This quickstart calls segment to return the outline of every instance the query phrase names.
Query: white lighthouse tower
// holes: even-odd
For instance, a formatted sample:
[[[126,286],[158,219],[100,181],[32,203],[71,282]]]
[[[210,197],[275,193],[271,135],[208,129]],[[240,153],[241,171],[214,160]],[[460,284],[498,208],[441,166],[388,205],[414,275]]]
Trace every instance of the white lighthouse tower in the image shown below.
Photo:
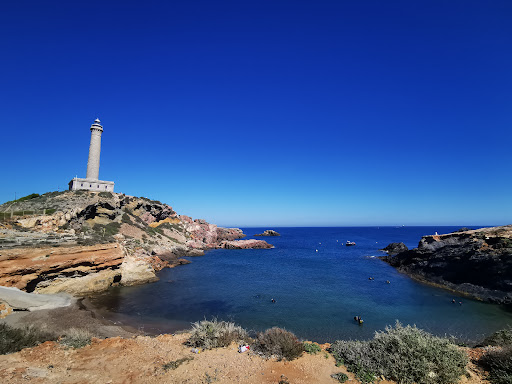
[[[69,190],[88,190],[98,192],[113,192],[114,188],[114,182],[99,180],[100,153],[101,151],[101,137],[103,132],[103,128],[99,119],[96,119],[90,128],[91,132],[86,178],[82,179],[76,177],[69,182]]]

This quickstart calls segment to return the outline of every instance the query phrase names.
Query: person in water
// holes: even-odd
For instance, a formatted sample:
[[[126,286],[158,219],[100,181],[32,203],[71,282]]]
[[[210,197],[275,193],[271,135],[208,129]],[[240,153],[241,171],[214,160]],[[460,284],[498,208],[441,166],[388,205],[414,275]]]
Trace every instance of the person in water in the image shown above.
[[[273,297],[271,300],[272,303],[275,303],[276,301]]]

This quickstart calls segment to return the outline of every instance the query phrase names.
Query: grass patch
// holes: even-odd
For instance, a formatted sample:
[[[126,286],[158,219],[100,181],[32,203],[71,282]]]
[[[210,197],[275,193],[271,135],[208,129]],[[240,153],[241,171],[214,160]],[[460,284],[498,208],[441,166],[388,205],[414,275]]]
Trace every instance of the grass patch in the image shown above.
[[[193,357],[183,357],[185,358],[178,359],[174,361],[172,361],[162,365],[162,368],[166,371],[170,369],[174,370],[176,369],[182,364],[189,361],[193,360]]]
[[[219,321],[216,318],[211,321],[203,320],[203,321],[192,323],[191,337],[187,340],[186,344],[195,348],[210,349],[229,346],[233,342],[244,342],[249,340],[247,331],[231,322]]]
[[[374,381],[376,377],[383,376],[399,383],[410,384],[445,384],[457,382],[464,373],[467,362],[467,355],[448,339],[436,337],[413,326],[403,327],[398,321],[394,327],[386,327],[385,331],[377,332],[372,340],[366,341],[336,341],[331,347],[331,352],[339,364],[343,364],[364,383],[369,383]]]
[[[304,350],[304,351],[310,354],[316,354],[320,352],[321,350],[320,346],[318,344],[314,343],[303,342]]]
[[[252,349],[256,352],[264,357],[269,358],[275,357],[279,360],[292,360],[301,356],[304,350],[304,345],[297,338],[294,334],[281,328],[273,327],[262,333],[259,333],[257,338],[254,343]]]
[[[21,328],[17,328],[11,327],[6,324],[0,324],[0,354],[4,354],[13,353],[21,350],[22,349],[32,347],[49,340],[57,340],[57,335],[32,326]]]
[[[68,347],[75,348],[81,348],[86,346],[90,344],[93,336],[90,332],[84,329],[71,328],[66,332],[65,336],[61,338],[60,343]]]

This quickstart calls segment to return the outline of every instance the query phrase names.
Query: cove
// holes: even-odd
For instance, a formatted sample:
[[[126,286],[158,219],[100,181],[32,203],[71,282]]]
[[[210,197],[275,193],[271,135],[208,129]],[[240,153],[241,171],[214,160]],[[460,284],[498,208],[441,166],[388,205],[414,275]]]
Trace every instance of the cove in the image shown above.
[[[276,326],[292,331],[300,338],[323,342],[331,342],[338,339],[370,339],[375,332],[399,321],[403,324],[413,324],[436,335],[450,335],[466,341],[478,341],[488,334],[512,324],[512,312],[505,307],[485,303],[458,296],[448,291],[419,283],[400,273],[376,257],[384,254],[379,250],[391,242],[403,242],[410,248],[416,247],[421,236],[436,233],[450,233],[460,227],[352,227],[330,228],[272,228],[281,233],[281,237],[264,237],[276,248],[257,250],[211,250],[201,257],[190,258],[191,264],[160,271],[158,282],[140,286],[114,288],[105,293],[90,298],[91,303],[108,319],[138,328],[149,333],[168,333],[190,328],[190,322],[213,318],[232,321],[251,331],[259,331]],[[248,238],[262,232],[262,228],[243,228]],[[355,324],[354,316],[362,316],[364,325]],[[356,242],[357,246],[344,246],[347,240]]]

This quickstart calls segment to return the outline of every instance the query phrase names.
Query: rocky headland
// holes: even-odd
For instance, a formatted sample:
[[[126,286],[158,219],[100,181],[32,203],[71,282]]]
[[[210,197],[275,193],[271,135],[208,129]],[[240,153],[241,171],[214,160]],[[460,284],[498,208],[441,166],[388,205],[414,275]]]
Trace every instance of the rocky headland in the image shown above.
[[[27,292],[42,293],[67,292],[77,297],[105,290],[112,286],[121,285],[126,286],[154,281],[158,278],[155,273],[166,267],[173,267],[191,262],[183,257],[203,255],[206,250],[218,248],[236,249],[259,248],[271,248],[271,245],[261,240],[238,240],[245,236],[239,228],[225,228],[183,215],[178,215],[170,206],[154,200],[107,192],[96,193],[85,191],[65,191],[36,195],[0,205],[0,213],[3,219],[0,223],[0,286],[14,287]]]
[[[394,267],[401,272],[421,281],[459,292],[480,300],[496,303],[512,305],[512,225],[459,231],[447,234],[423,236],[416,248],[400,252],[394,256],[388,255],[380,258]]]

